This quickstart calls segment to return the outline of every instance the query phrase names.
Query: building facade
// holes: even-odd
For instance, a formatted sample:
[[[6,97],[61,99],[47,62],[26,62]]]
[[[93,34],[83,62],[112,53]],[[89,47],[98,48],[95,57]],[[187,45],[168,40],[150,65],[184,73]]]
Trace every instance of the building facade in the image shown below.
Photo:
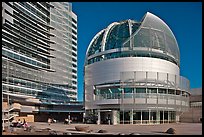
[[[180,120],[181,122],[192,123],[198,123],[202,122],[202,88],[192,88],[190,91],[191,94],[189,104],[190,102],[189,106],[190,106],[188,111],[184,112],[181,116]]]
[[[55,37],[51,37],[51,41],[55,41],[55,44],[51,44],[51,48],[55,49],[54,51],[50,51],[51,55],[52,55],[56,58],[50,58],[50,65],[55,72],[56,73],[50,73],[50,77],[51,83],[52,83],[61,87],[67,90],[70,101],[76,101],[77,97],[77,17],[72,11],[72,7],[71,3],[63,2],[54,2],[50,3],[55,7],[51,9],[50,14],[50,18],[51,20],[50,25],[56,29],[50,31],[53,35],[54,33]]]
[[[3,104],[5,112],[9,110],[15,111],[18,116],[22,115],[38,113],[39,112],[69,112],[70,101],[76,103],[77,97],[77,16],[72,11],[72,7],[71,3],[63,2],[2,2],[2,99],[4,100]],[[4,116],[10,119],[11,117],[11,112],[10,115]],[[14,107],[13,103],[17,104],[18,107]],[[82,103],[78,102],[81,106],[82,109]]]
[[[138,124],[163,123],[178,122],[181,114],[189,108],[189,94],[190,85],[189,80],[184,77],[180,76],[180,54],[178,45],[175,37],[173,33],[166,23],[156,16],[148,12],[147,12],[140,22],[133,20],[126,20],[112,23],[106,28],[96,34],[90,43],[87,49],[84,70],[84,95],[86,116],[93,114],[98,116],[98,124],[102,123],[119,124]]]

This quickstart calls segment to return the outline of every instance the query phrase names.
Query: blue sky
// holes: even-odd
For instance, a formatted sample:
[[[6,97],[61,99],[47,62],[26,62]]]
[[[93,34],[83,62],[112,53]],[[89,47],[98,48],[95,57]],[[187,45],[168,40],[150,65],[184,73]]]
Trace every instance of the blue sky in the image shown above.
[[[122,20],[131,19],[135,20],[140,21],[147,11],[151,12],[163,20],[170,27],[174,34],[177,40],[180,50],[180,74],[190,80],[190,84],[191,88],[197,88],[202,87],[202,2],[72,2],[72,8],[73,12],[77,15],[78,19],[78,100],[81,101],[83,100],[83,70],[86,50],[90,42],[97,32],[105,28],[113,22]]]

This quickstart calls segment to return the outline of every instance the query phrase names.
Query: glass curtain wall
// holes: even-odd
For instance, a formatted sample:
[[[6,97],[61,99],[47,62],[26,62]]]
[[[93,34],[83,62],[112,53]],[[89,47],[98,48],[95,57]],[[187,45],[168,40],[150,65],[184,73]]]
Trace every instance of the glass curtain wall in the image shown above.
[[[176,112],[174,111],[169,111],[159,110],[161,111],[153,110],[120,110],[120,124],[154,124],[171,123],[175,123],[176,119]]]

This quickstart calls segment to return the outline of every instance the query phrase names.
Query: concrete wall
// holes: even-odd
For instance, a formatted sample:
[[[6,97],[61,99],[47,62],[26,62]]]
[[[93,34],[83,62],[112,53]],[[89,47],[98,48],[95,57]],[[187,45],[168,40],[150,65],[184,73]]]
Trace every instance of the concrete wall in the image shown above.
[[[189,122],[196,123],[200,122],[200,118],[202,118],[202,105],[198,104],[198,106],[194,106],[193,103],[203,102],[202,101],[202,88],[194,88],[190,90],[191,94],[190,99],[191,108],[189,108],[189,111],[183,113],[183,115],[181,115],[180,120],[182,122]]]
[[[20,109],[19,110],[21,109],[21,105],[18,103],[13,103],[12,106],[13,107],[16,109]],[[2,107],[3,110],[8,109],[8,102],[3,102]]]
[[[145,71],[156,72],[167,73],[171,74],[180,75],[180,71],[178,66],[168,61],[160,59],[144,57],[127,57],[125,58],[119,58],[111,59],[94,63],[87,66],[85,66],[85,84],[90,85],[98,84],[103,83],[109,82],[111,81],[120,80],[120,76],[121,72],[127,71],[125,72],[132,71],[142,71],[147,72]]]
[[[192,123],[199,123],[200,122],[200,118],[202,118],[202,108],[190,108],[189,111],[183,113],[180,117],[180,122],[184,122],[184,123],[186,122],[189,123],[187,122]]]
[[[2,109],[5,109],[3,110],[8,109],[8,103],[7,102],[3,102],[2,107]]]

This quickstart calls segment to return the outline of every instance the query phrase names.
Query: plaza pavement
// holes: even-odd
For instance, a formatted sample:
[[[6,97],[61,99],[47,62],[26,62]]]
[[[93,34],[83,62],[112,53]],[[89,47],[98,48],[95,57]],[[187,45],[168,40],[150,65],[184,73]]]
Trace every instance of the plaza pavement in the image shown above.
[[[128,135],[132,133],[136,133],[142,135],[170,135],[166,133],[164,133],[168,128],[172,128],[176,129],[176,135],[202,135],[202,123],[172,123],[168,124],[150,125],[126,125],[121,124],[117,125],[107,125],[87,124],[74,124],[66,125],[62,123],[52,123],[51,125],[47,125],[49,124],[45,122],[35,122],[33,123],[29,123],[29,125],[34,126],[38,129],[42,129],[49,128],[52,130],[58,131],[61,132],[76,133],[75,126],[89,126],[89,129],[92,130],[92,133],[95,133],[102,129],[108,131],[108,133],[115,134],[123,134]]]

